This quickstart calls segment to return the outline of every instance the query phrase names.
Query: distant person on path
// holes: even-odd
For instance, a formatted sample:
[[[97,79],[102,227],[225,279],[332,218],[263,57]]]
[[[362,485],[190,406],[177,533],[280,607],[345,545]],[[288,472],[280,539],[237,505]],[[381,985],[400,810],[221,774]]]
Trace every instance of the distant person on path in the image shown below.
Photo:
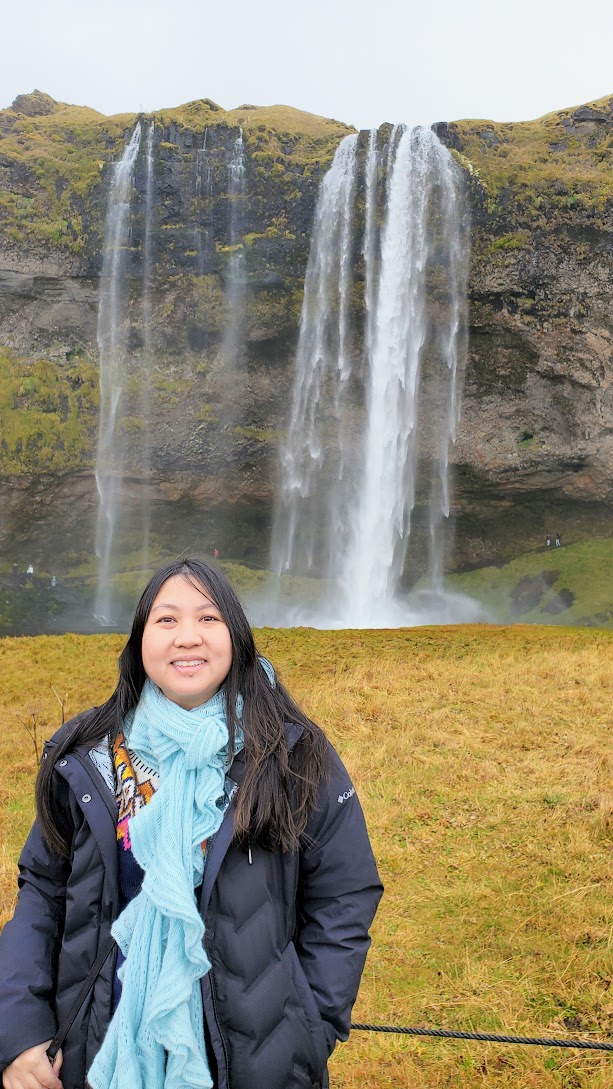
[[[555,547],[559,547],[561,546],[561,542],[559,533],[556,533],[555,540]]]
[[[153,574],[138,603],[130,635],[119,659],[119,683],[109,699],[65,724],[45,746],[36,788],[37,818],[20,857],[20,890],[14,915],[0,935],[0,1067],[3,1089],[103,1089],[138,1086],[148,1089],[327,1089],[327,1063],[337,1041],[346,1039],[369,944],[368,932],[382,891],[358,797],[342,763],[319,727],[299,708],[257,649],[245,614],[227,577],[211,564],[191,559],[172,561]],[[100,951],[109,952],[71,1027],[58,1033]]]
[[[34,568],[32,564],[29,564],[26,573],[31,578],[34,574]]]
[[[219,557],[219,552],[217,548],[214,548],[214,550],[213,555],[215,559],[218,559]]]
[[[17,583],[19,582],[19,567],[17,562],[13,562],[12,567],[12,577],[14,582]]]
[[[546,547],[548,547],[548,549],[551,545],[551,538],[550,534],[547,534],[546,537]]]

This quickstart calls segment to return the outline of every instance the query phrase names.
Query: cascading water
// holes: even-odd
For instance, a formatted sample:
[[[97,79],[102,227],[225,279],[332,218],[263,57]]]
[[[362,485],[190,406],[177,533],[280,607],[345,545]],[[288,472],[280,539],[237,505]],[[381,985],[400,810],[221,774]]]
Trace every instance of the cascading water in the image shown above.
[[[124,390],[125,362],[127,351],[127,331],[126,296],[122,289],[126,270],[126,250],[129,240],[134,171],[141,140],[141,125],[139,121],[119,162],[114,165],[106,220],[97,332],[100,373],[100,403],[99,428],[95,475],[99,497],[99,504],[96,531],[96,554],[98,558],[98,579],[95,613],[101,623],[112,623],[112,606],[110,581],[113,546],[119,509],[119,493],[123,464],[122,444],[117,442],[116,427]]]
[[[449,444],[455,439],[465,342],[465,307],[468,241],[461,197],[460,170],[431,129],[396,126],[391,131],[385,148],[375,130],[369,133],[363,172],[359,167],[358,136],[348,136],[341,144],[321,187],[307,271],[288,436],[281,458],[281,485],[273,525],[272,564],[277,574],[315,575],[325,580],[322,599],[299,614],[286,611],[279,621],[312,623],[321,626],[373,627],[432,621],[432,594],[428,616],[401,588],[411,557],[408,551],[415,503],[429,508],[425,571],[429,571],[441,618],[452,619],[454,610],[441,595],[445,525],[449,515]],[[363,197],[363,303],[356,304],[358,269],[353,221],[361,193]],[[356,310],[364,314],[359,331]],[[363,349],[355,347],[359,332]]]
[[[449,260],[447,266],[447,322],[440,324],[438,331],[438,356],[446,362],[449,371],[443,427],[439,428],[439,446],[436,462],[437,470],[433,475],[430,504],[430,580],[433,590],[439,594],[443,589],[444,525],[450,514],[450,488],[449,449],[456,441],[460,412],[461,379],[467,350],[467,265],[468,241],[455,226],[462,221],[461,197],[449,156],[442,165],[440,181],[444,196],[440,229],[449,246]]]
[[[236,446],[235,429],[243,417],[249,394],[247,387],[248,375],[241,361],[245,340],[246,310],[246,276],[244,243],[246,182],[247,178],[245,149],[242,128],[228,151],[226,175],[227,179],[227,224],[226,228],[227,248],[222,275],[224,283],[224,331],[217,358],[216,395],[221,426],[215,450],[220,462],[227,465],[234,457]]]
[[[348,302],[350,285],[352,221],[357,160],[357,136],[351,135],[339,145],[331,168],[323,180],[317,207],[305,284],[293,397],[286,444],[282,452],[282,485],[275,512],[273,531],[273,571],[311,571],[315,564],[330,577],[334,577],[337,551],[334,530],[343,531],[342,487],[343,465],[338,432],[346,429],[341,425],[332,436],[332,449],[328,449],[326,423],[318,409],[325,396],[332,392],[332,412],[342,412],[347,402],[340,396],[349,372],[348,333]],[[322,535],[319,527],[333,517],[336,525]],[[338,517],[330,510],[337,503]]]
[[[242,337],[245,309],[245,260],[242,239],[244,216],[244,202],[246,191],[246,164],[243,132],[242,127],[234,143],[227,170],[229,215],[228,222],[228,235],[230,254],[227,268],[226,289],[226,307],[227,311],[222,352],[227,376],[235,367]]]
[[[146,144],[145,211],[145,222],[143,248],[143,284],[142,309],[144,364],[142,376],[142,402],[141,415],[144,426],[143,433],[144,437],[141,472],[145,481],[149,481],[151,466],[151,420],[153,351],[152,290],[153,258],[152,249],[155,177],[154,146],[155,125],[153,121],[149,125]],[[151,510],[145,487],[142,502],[142,564],[146,568],[149,562]]]
[[[374,612],[386,617],[397,596],[406,560],[416,490],[418,462],[417,435],[419,386],[424,347],[430,332],[426,278],[434,242],[431,220],[435,184],[441,190],[440,180],[453,160],[429,128],[405,129],[399,139],[389,180],[387,214],[381,241],[381,264],[367,387],[367,421],[364,452],[363,474],[342,575],[346,608],[355,623],[364,626],[370,622]],[[448,365],[449,400],[455,401],[456,368]],[[357,586],[369,586],[368,596],[356,593]],[[440,200],[445,211],[448,194],[443,188]],[[451,323],[455,321],[457,302],[453,299]],[[448,338],[454,350],[457,330]],[[447,448],[447,433],[441,443]]]
[[[154,229],[157,214],[164,221],[164,201],[156,202],[155,124],[152,120],[142,134],[143,149],[140,155],[142,122],[138,123],[120,159],[112,168],[105,232],[98,321],[98,338],[100,369],[100,408],[96,476],[99,498],[96,538],[98,581],[94,611],[100,625],[114,625],[122,621],[118,593],[112,590],[112,577],[129,566],[147,569],[150,555],[153,385],[152,376],[155,370],[154,311],[155,268]],[[245,325],[246,283],[243,244],[247,167],[243,134],[241,129],[227,149],[227,207],[225,287],[226,317],[224,336],[219,355],[217,395],[223,424],[217,446],[220,459],[230,457],[234,446],[234,429],[243,407],[245,378],[239,365]],[[196,249],[198,274],[202,277],[214,247],[213,168],[218,148],[207,149],[206,132],[201,149],[196,151],[196,173],[190,196],[200,245]]]
[[[204,200],[207,211],[203,221],[200,215],[194,231],[195,244],[198,257],[198,274],[202,276],[205,270],[207,248],[210,244],[210,234],[211,228],[210,213],[213,191],[213,179],[211,163],[207,146],[208,128],[205,128],[202,148],[196,151],[195,162],[196,167],[195,182],[195,196],[198,207]]]
[[[241,229],[243,217],[242,213],[241,200],[245,196],[246,188],[246,163],[243,131],[241,127],[233,147],[233,152],[228,165],[228,193],[230,200],[230,216],[229,237],[231,247],[235,246]]]

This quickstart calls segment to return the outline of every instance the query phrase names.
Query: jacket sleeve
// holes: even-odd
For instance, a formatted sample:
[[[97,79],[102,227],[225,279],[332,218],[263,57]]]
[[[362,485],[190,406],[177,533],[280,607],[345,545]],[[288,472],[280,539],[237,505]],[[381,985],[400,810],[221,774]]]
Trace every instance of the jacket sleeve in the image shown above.
[[[52,1006],[55,987],[54,971],[63,928],[66,886],[69,863],[51,852],[43,840],[38,823],[34,822],[19,860],[19,893],[13,918],[7,922],[0,935],[0,1072],[22,1052],[53,1037],[57,1028]]]
[[[347,772],[335,751],[331,747],[331,773],[329,781],[321,784],[317,806],[307,826],[300,862],[298,917],[296,948],[302,967],[314,995],[324,1026],[331,1054],[338,1040],[346,1040],[349,1034],[352,1008],[356,998],[370,942],[369,930],[383,891],[370,844],[362,809]]]

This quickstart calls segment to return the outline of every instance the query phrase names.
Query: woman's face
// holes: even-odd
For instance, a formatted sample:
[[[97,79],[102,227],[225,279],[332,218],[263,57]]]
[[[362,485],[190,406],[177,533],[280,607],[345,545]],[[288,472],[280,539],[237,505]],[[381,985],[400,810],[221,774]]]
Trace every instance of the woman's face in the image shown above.
[[[205,589],[181,576],[173,576],[163,584],[154,601],[143,632],[142,645],[142,658],[145,671],[167,698],[188,710],[203,704],[215,694],[223,683],[230,669],[232,658],[231,636],[225,620]]]

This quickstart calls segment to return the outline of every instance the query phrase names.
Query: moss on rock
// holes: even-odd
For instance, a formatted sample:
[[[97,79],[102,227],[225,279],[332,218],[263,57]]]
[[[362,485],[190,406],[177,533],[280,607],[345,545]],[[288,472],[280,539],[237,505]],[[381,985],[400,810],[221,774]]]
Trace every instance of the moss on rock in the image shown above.
[[[63,473],[92,464],[97,421],[98,391],[97,371],[92,362],[83,357],[60,364],[46,359],[26,360],[5,349],[0,349],[0,473],[5,476],[20,476],[44,472]]]

